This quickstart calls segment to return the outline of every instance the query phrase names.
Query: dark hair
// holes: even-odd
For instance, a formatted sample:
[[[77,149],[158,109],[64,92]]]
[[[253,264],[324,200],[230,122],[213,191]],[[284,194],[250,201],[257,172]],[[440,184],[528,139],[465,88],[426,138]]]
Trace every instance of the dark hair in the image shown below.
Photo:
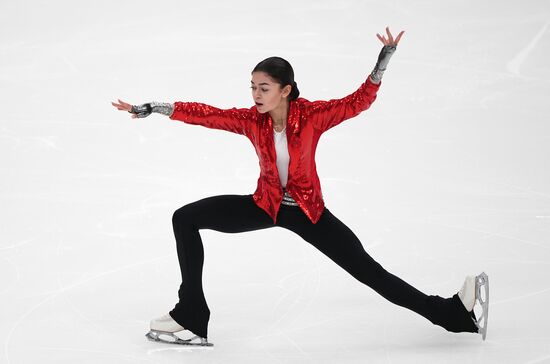
[[[289,95],[289,100],[296,100],[299,96],[300,93],[298,89],[297,84],[294,80],[294,72],[292,67],[289,62],[282,58],[274,56],[266,59],[257,64],[251,73],[258,72],[264,72],[283,87],[290,85],[291,87],[291,91]]]

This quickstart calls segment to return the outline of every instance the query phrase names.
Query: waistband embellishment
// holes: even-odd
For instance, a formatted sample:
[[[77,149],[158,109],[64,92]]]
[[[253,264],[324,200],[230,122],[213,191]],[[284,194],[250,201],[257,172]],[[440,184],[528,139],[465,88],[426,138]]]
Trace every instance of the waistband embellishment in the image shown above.
[[[281,203],[281,204],[289,206],[299,206],[289,193],[285,190],[287,189],[283,189],[284,194],[283,195],[283,199]]]

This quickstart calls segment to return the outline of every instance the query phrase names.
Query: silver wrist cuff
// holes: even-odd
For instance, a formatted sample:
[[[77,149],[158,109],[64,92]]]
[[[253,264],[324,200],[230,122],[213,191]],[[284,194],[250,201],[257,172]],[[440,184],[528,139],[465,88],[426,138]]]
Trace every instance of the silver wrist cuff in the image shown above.
[[[382,49],[380,53],[376,64],[371,74],[371,79],[376,83],[380,82],[389,62],[390,59],[397,47],[393,46],[385,45]]]
[[[150,103],[152,110],[152,112],[163,114],[169,116],[173,115],[174,108],[173,104],[169,103],[150,102],[152,103]]]
[[[381,81],[384,71],[384,70],[377,69],[375,68],[371,73],[370,75],[371,79],[374,83],[378,83]]]
[[[139,118],[144,118],[148,116],[153,112],[163,114],[168,116],[172,115],[174,108],[173,104],[167,103],[152,102],[144,104],[132,106],[132,110],[128,112],[135,114]]]

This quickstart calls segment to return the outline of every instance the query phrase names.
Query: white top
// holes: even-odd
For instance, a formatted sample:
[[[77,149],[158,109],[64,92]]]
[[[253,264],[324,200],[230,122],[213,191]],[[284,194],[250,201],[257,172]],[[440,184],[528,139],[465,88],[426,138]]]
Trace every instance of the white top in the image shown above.
[[[288,151],[287,139],[286,132],[286,126],[281,132],[276,132],[274,129],[274,141],[277,158],[276,159],[276,163],[279,174],[281,184],[284,189],[287,183],[288,177],[288,170],[290,157]]]

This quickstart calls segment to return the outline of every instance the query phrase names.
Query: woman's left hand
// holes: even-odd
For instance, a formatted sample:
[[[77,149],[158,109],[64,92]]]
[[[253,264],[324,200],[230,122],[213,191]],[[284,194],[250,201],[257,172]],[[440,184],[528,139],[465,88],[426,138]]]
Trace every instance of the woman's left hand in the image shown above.
[[[398,44],[401,38],[405,31],[401,31],[395,39],[394,38],[389,29],[389,27],[386,27],[387,38],[377,33],[378,39],[385,45],[380,52],[377,62],[373,70],[370,75],[370,80],[375,84],[379,84],[382,78],[383,74],[387,67],[389,61],[392,55],[395,51]]]
[[[376,34],[378,38],[385,46],[387,45],[396,47],[398,44],[401,38],[404,33],[404,31],[402,31],[398,34],[396,38],[394,39],[389,29],[389,27],[386,27],[387,38],[384,36],[377,33],[378,34]]]

